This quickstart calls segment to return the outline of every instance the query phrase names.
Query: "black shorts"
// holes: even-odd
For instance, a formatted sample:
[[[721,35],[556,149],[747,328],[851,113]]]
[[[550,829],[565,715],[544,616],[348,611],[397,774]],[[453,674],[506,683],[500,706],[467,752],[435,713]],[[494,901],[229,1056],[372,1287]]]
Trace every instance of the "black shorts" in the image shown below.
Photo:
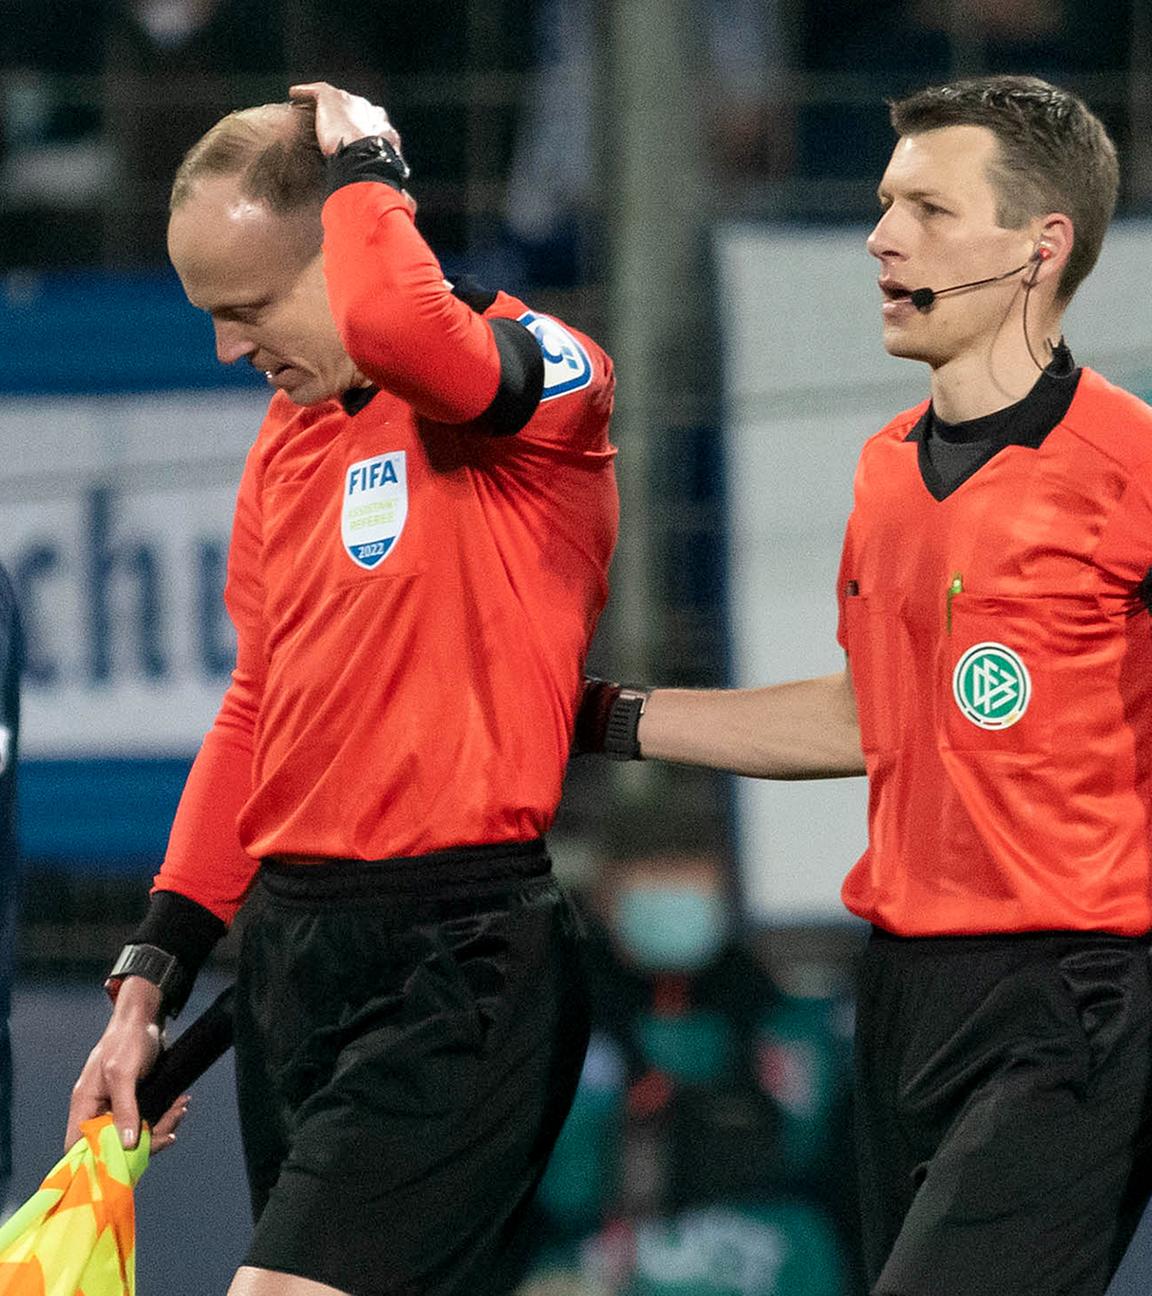
[[[1102,1296],[1137,1223],[1152,1182],[1147,1139],[1152,1068],[1152,989],[1147,942],[1091,933],[901,939],[877,932],[868,946],[862,970],[857,1037],[856,1120],[866,1258],[873,1296]]]
[[[237,1081],[244,1147],[257,1227],[245,1264],[312,1279],[356,1296],[484,1296],[509,1291],[528,1206],[569,1107],[584,1058],[588,1029],[575,917],[554,881],[542,842],[449,851],[412,860],[262,867],[241,947],[236,1016]]]

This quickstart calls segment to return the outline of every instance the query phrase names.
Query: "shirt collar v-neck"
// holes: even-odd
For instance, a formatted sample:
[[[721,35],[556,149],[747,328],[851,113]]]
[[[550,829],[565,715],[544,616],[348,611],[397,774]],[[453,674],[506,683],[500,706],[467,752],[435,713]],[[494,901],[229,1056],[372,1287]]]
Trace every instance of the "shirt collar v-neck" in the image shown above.
[[[1037,449],[1053,429],[1064,419],[1075,395],[1081,373],[1062,339],[1049,363],[1025,398],[1005,408],[975,419],[949,424],[938,418],[930,404],[905,439],[918,444],[919,467],[927,490],[939,501],[947,497],[1004,448],[1013,445]],[[934,442],[940,453],[933,453]]]

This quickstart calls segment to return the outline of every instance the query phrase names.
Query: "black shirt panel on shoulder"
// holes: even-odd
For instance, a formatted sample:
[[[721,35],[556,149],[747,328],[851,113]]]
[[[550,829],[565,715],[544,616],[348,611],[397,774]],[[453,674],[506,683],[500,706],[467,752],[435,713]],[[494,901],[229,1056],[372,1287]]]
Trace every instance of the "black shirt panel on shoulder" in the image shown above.
[[[493,305],[498,295],[496,291],[488,288],[480,283],[470,276],[462,275],[452,286],[453,295],[468,305],[476,312],[481,314]]]
[[[919,468],[926,487],[936,500],[944,500],[1004,448],[1013,445],[1037,449],[1065,416],[1075,395],[1081,372],[1075,365],[1069,350],[1062,341],[1055,351],[1052,360],[1025,397],[1011,406],[980,418],[954,424],[945,423],[929,406],[905,439],[918,443]]]

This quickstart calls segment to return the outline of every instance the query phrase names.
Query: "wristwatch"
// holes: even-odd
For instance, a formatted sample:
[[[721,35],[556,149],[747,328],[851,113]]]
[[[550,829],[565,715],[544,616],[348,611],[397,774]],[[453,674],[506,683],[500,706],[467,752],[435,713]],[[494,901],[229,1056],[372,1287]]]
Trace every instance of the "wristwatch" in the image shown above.
[[[182,1004],[187,976],[176,957],[154,945],[146,944],[129,944],[124,946],[103,986],[114,1003],[126,977],[139,976],[158,987],[161,993],[162,1010],[168,1016],[168,1005],[174,1002]]]
[[[610,759],[625,760],[642,759],[638,735],[638,726],[645,709],[650,694],[649,690],[625,686],[620,688],[609,710],[605,729],[603,751]]]

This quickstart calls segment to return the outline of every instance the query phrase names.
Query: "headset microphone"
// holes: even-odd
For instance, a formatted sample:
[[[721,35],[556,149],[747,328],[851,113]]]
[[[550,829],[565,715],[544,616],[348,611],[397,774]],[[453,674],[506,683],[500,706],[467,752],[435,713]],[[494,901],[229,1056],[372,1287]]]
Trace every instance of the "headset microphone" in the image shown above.
[[[1028,268],[1031,264],[1046,261],[1052,254],[1050,248],[1041,244],[1033,253],[1025,263],[1003,274],[938,290],[924,287],[914,290],[909,294],[909,300],[916,309],[922,312],[927,312],[939,297],[996,283],[1009,278]]]

